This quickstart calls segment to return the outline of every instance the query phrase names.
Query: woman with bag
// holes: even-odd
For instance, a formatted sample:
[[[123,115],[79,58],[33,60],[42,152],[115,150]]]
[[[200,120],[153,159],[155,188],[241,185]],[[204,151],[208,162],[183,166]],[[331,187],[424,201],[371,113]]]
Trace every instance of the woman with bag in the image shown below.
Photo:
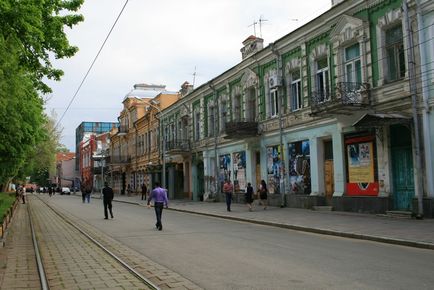
[[[250,181],[247,185],[245,196],[245,201],[249,209],[249,211],[253,211],[253,206],[252,208],[253,202],[253,186],[252,188]]]
[[[268,195],[268,191],[266,183],[264,180],[261,180],[261,182],[259,186],[259,193],[260,203],[263,207],[264,205],[264,210],[268,209],[267,208]]]

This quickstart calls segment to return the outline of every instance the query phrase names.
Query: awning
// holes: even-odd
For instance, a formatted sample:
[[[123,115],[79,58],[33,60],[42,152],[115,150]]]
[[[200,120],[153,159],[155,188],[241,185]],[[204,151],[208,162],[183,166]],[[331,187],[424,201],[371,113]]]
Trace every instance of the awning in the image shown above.
[[[380,127],[393,125],[398,124],[410,124],[412,117],[405,115],[401,114],[397,114],[391,113],[393,114],[370,113],[365,114],[354,123],[353,122],[353,126],[361,128],[376,128]]]

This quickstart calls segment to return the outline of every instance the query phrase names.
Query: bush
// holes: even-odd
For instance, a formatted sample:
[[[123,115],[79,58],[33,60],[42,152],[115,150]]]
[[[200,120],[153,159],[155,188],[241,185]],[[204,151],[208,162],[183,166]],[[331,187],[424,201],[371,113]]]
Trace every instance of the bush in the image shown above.
[[[15,193],[4,193],[0,192],[0,224],[1,222],[2,224],[5,213],[7,213],[13,204],[15,200]]]

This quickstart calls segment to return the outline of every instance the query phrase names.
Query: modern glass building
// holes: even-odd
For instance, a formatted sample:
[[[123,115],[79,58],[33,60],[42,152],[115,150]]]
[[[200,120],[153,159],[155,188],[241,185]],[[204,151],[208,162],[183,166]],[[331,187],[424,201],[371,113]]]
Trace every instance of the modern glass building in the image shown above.
[[[77,171],[79,167],[80,155],[80,144],[82,140],[83,142],[83,138],[86,133],[92,133],[99,134],[103,133],[108,132],[113,128],[115,127],[119,127],[119,123],[117,122],[82,122],[76,129],[76,165],[75,167]]]

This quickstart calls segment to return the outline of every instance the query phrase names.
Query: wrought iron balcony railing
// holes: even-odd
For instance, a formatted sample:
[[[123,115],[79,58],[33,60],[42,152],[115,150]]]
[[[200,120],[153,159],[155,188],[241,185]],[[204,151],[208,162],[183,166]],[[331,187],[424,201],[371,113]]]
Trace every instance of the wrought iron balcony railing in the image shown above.
[[[356,110],[361,107],[365,107],[371,105],[370,94],[370,87],[368,83],[344,82],[338,82],[330,92],[312,92],[310,100],[311,104],[311,109],[313,114],[329,113],[340,114],[349,114],[352,110]]]
[[[107,164],[126,164],[131,162],[131,157],[126,155],[113,155],[111,156],[110,156],[109,160],[105,160]]]
[[[120,135],[124,135],[128,133],[128,127],[124,125],[120,125],[118,128],[118,130],[117,134]]]
[[[186,139],[180,139],[176,140],[166,141],[166,151],[179,151],[183,152],[190,151],[190,141]]]

